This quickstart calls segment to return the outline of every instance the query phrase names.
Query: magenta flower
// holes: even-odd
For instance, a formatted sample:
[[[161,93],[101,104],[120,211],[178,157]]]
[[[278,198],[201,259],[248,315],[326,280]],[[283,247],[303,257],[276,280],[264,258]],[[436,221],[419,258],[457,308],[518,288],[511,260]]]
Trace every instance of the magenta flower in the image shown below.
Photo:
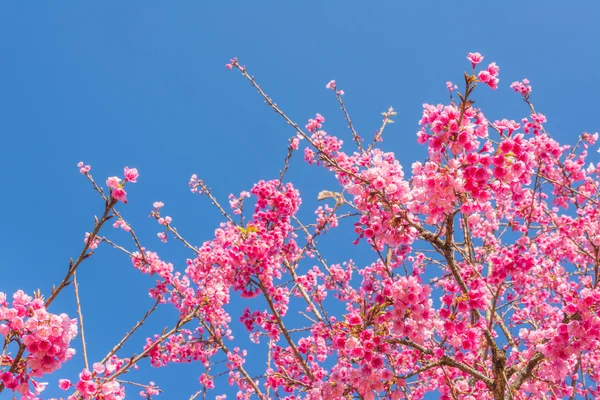
[[[497,76],[498,76],[499,72],[499,68],[494,61],[488,66],[487,70],[482,70],[484,71],[479,72],[478,77],[481,82],[485,83],[493,89],[497,89],[499,80]]]
[[[67,379],[60,379],[59,382],[59,388],[63,390],[67,390],[72,386],[71,382]]]
[[[491,75],[495,77],[499,74],[499,68],[494,61],[488,65],[488,71],[490,74]]]
[[[479,53],[477,52],[473,53],[468,53],[467,59],[472,62],[472,66],[474,69],[476,65],[482,61],[484,57]]]
[[[108,187],[114,190],[115,189],[119,186],[121,179],[117,177],[111,177],[107,179],[106,183]]]
[[[531,94],[532,88],[529,84],[529,80],[525,79],[524,78],[521,82],[517,81],[512,83],[510,87],[514,89],[515,92],[519,92],[523,96],[527,97]]]
[[[485,71],[481,71],[478,75],[479,80],[484,83],[488,83],[492,77],[490,73],[488,71],[484,70]]]
[[[87,173],[91,170],[91,166],[89,165],[85,165],[84,167],[84,163],[81,161],[76,165],[80,168],[80,172],[81,174],[85,174]]]
[[[114,188],[111,193],[112,196],[115,200],[120,201],[126,204],[127,203],[127,199],[126,198],[127,194],[125,190],[123,188],[117,187],[118,188]]]
[[[124,169],[124,174],[126,183],[127,182],[136,183],[139,175],[138,171],[135,167],[131,169],[126,166]]]

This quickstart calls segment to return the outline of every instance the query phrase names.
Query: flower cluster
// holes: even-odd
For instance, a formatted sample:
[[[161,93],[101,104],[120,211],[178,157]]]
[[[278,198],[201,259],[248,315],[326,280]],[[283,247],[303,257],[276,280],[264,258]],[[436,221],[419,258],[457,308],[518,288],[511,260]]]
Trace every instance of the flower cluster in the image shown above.
[[[479,72],[478,77],[481,82],[485,83],[492,89],[498,89],[499,78],[498,80],[499,68],[494,61],[493,63],[489,64],[487,70],[482,70],[484,71]]]
[[[529,84],[530,83],[528,79],[523,79],[522,81],[518,81],[514,82],[509,86],[514,89],[514,91],[519,93],[526,98],[529,98],[530,94],[531,94],[532,88]]]
[[[133,168],[133,169],[126,167],[124,169],[124,175],[125,179],[122,183],[120,178],[116,177],[109,177],[106,182],[107,185],[110,189],[111,195],[115,200],[127,203],[127,194],[124,189],[125,183],[128,182],[132,183],[136,183],[139,175],[137,169]]]
[[[38,378],[51,373],[61,368],[62,364],[74,355],[75,350],[69,347],[78,332],[76,320],[71,319],[65,314],[56,315],[48,312],[41,298],[28,296],[20,290],[13,294],[12,303],[8,302],[4,293],[0,293],[0,334],[6,343],[14,342],[21,343],[25,352],[19,359],[15,359],[10,355],[4,356],[2,366],[12,366],[17,363],[16,367],[0,372],[0,379],[6,388],[17,391],[25,398],[34,394],[38,394],[44,389],[45,385],[35,381],[31,378]],[[33,392],[30,392],[29,383],[33,384]]]
[[[112,379],[111,375],[120,370],[126,360],[118,359],[115,355],[104,364],[94,362],[92,372],[84,368],[79,375],[79,379],[77,383],[73,384],[67,379],[61,379],[59,382],[59,387],[64,390],[68,390],[73,387],[77,390],[78,394],[74,394],[68,397],[68,400],[75,400],[81,398],[88,400],[102,399],[105,400],[121,400],[125,398],[125,389],[120,383]],[[148,390],[157,392],[152,383]]]

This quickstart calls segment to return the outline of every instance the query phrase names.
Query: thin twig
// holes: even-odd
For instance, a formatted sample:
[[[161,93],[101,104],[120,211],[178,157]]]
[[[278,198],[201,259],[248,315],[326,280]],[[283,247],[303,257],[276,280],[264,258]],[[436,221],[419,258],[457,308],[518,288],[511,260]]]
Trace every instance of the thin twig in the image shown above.
[[[87,350],[84,331],[83,316],[81,309],[81,305],[78,285],[76,277],[76,273],[74,270],[73,277],[73,285],[76,299],[77,311],[79,319],[79,325],[81,333],[82,349],[85,368],[89,370],[89,365],[88,361]]]
[[[344,114],[346,120],[348,124],[348,126],[352,133],[353,139],[356,143],[361,152],[363,153],[365,152],[362,145],[360,136],[359,136],[354,127],[351,119],[348,112],[347,111],[341,94],[339,91],[335,91],[336,97],[339,103]]]
[[[138,328],[142,326],[145,321],[156,309],[161,299],[157,299],[152,307],[147,311],[142,319],[128,332],[118,344],[114,346],[112,350],[107,354],[101,362],[103,364],[120,349],[127,340]]]

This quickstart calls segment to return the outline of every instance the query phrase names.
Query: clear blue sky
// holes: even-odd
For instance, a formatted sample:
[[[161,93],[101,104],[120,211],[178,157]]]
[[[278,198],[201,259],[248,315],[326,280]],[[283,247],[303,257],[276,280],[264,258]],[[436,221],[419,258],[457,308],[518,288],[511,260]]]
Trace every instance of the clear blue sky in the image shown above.
[[[79,160],[89,163],[98,182],[122,173],[124,165],[140,169],[139,184],[129,187],[129,205],[119,207],[148,247],[183,270],[188,253],[173,241],[164,246],[156,237],[158,225],[147,217],[153,201],[162,200],[180,231],[196,245],[210,238],[221,218],[205,199],[190,194],[187,184],[192,172],[204,179],[225,204],[227,193],[249,189],[256,180],[277,177],[292,130],[266,106],[240,75],[223,68],[228,59],[236,55],[282,108],[302,125],[318,111],[327,118],[325,130],[351,140],[332,94],[323,87],[331,79],[337,79],[359,133],[368,138],[379,126],[382,112],[392,105],[398,112],[397,123],[387,130],[383,148],[396,153],[406,168],[425,152],[414,140],[422,104],[447,101],[446,80],[461,82],[468,51],[477,51],[500,66],[500,88],[495,92],[482,87],[474,96],[490,120],[526,116],[525,104],[508,87],[513,80],[530,78],[535,106],[548,117],[547,129],[561,141],[573,142],[582,131],[599,131],[600,53],[597,24],[600,5],[593,1],[500,2],[310,1],[195,1],[163,2],[134,0],[125,2],[1,2],[0,7],[0,145],[1,209],[0,240],[0,290],[10,294],[20,287],[29,293],[40,287],[45,293],[64,276],[70,256],[75,258],[103,203],[76,169]],[[152,303],[145,293],[154,280],[135,272],[127,258],[104,245],[82,268],[79,275],[90,358],[98,361]],[[134,377],[141,382],[153,380],[166,391],[162,399],[184,399],[198,390],[197,376],[204,372],[199,365],[153,369],[145,367]],[[304,166],[298,157],[290,177],[305,195],[302,215],[310,219],[317,191],[332,188],[332,179],[317,169]],[[322,243],[331,262],[341,262],[351,256],[367,264],[372,255],[350,245],[353,235],[332,231]],[[75,317],[72,290],[68,290],[51,306],[54,313],[65,311]],[[172,323],[172,312],[162,312],[143,332],[150,333]],[[78,356],[59,375],[75,381],[83,363]],[[43,398],[59,394],[56,375],[46,379],[50,384]],[[131,249],[127,235],[110,228],[105,232]],[[137,350],[144,338],[140,337],[121,356]],[[135,399],[138,390],[128,388],[128,395]]]

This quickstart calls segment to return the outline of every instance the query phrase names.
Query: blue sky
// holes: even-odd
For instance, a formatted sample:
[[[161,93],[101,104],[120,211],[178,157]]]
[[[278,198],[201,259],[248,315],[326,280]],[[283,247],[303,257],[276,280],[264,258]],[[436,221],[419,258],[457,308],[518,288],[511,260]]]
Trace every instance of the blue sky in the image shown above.
[[[387,129],[382,148],[395,152],[407,169],[426,152],[414,141],[422,103],[447,102],[446,80],[461,83],[468,51],[477,51],[500,66],[500,88],[494,92],[481,86],[474,97],[489,119],[520,118],[528,112],[520,98],[509,89],[510,82],[524,78],[531,80],[536,108],[548,117],[547,129],[561,142],[573,142],[582,131],[598,131],[600,78],[597,22],[600,7],[596,1],[500,2],[307,1],[287,2],[182,1],[64,2],[3,2],[0,6],[0,140],[0,175],[2,182],[0,240],[0,291],[12,294],[18,287],[30,293],[39,287],[45,293],[64,276],[69,260],[80,252],[85,232],[92,230],[93,216],[102,212],[102,202],[77,170],[77,161],[88,162],[97,181],[122,173],[124,165],[140,169],[139,183],[129,189],[130,204],[119,207],[148,247],[183,270],[188,253],[174,242],[164,245],[155,237],[159,227],[147,218],[153,201],[164,201],[165,211],[189,240],[197,244],[209,239],[222,218],[206,199],[191,194],[187,185],[190,175],[196,172],[225,204],[227,195],[249,189],[256,180],[278,177],[291,129],[271,111],[238,74],[223,67],[235,55],[254,74],[267,93],[302,126],[318,112],[326,116],[325,130],[351,141],[333,95],[324,85],[333,78],[346,93],[345,100],[359,133],[368,138],[380,126],[381,112],[392,106],[398,111],[397,123]],[[152,303],[145,293],[154,281],[136,272],[126,257],[103,245],[79,272],[90,359],[100,359]],[[165,390],[164,399],[187,398],[198,389],[199,366],[173,366],[161,371],[143,367],[135,379],[155,382]],[[318,191],[334,188],[331,176],[303,164],[298,156],[289,177],[305,196],[301,215],[310,218]],[[368,263],[372,256],[363,248],[352,248],[352,234],[333,231],[322,243],[331,263],[351,257]],[[67,290],[50,309],[75,316],[72,290]],[[143,331],[150,333],[172,323],[172,313],[165,311]],[[79,357],[64,368],[60,376],[75,380],[82,363]],[[111,228],[104,232],[132,249],[126,235]],[[45,396],[62,394],[55,386],[59,376],[51,376]],[[136,351],[143,337],[125,350]],[[127,391],[136,398],[137,389]]]

